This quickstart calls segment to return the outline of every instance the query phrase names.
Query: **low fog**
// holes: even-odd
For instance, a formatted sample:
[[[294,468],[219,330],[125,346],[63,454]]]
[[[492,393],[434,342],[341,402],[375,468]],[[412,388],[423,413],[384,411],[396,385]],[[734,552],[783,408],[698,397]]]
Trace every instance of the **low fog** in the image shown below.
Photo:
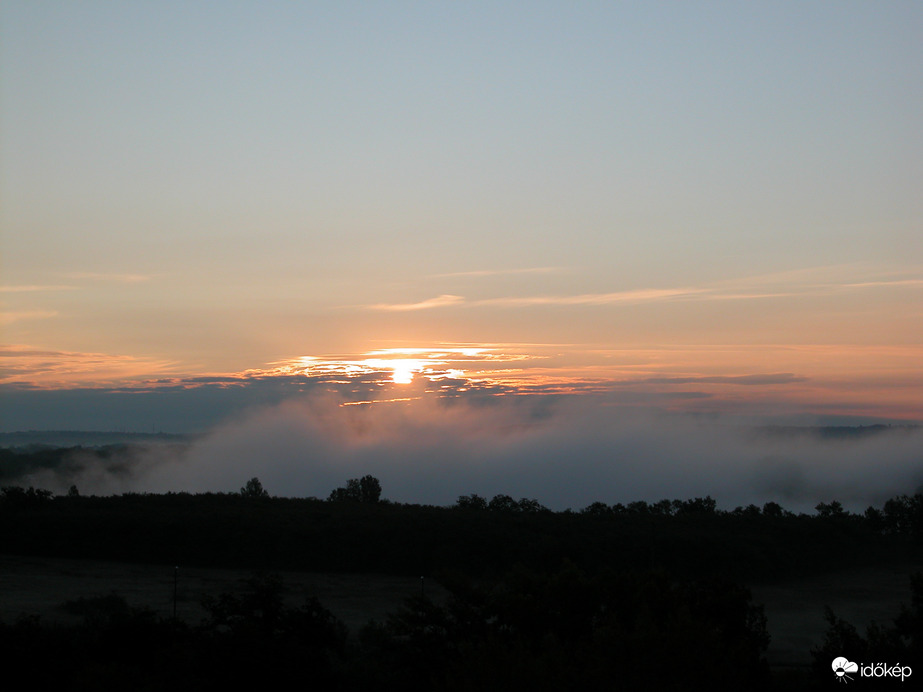
[[[596,500],[607,503],[712,496],[721,508],[774,501],[793,511],[812,511],[817,502],[837,500],[853,511],[880,505],[891,496],[915,493],[923,482],[921,428],[896,428],[876,433],[832,438],[815,433],[773,430],[726,420],[613,405],[604,397],[491,397],[471,400],[427,398],[351,406],[333,394],[314,395],[269,406],[232,418],[184,448],[156,446],[134,451],[121,464],[87,465],[66,474],[47,472],[30,477],[29,483],[61,492],[74,482],[83,494],[236,491],[254,475],[273,496],[324,498],[348,479],[370,474],[380,479],[384,498],[399,502],[450,505],[462,494],[476,493],[489,498],[496,494],[534,498],[551,509],[582,508]]]

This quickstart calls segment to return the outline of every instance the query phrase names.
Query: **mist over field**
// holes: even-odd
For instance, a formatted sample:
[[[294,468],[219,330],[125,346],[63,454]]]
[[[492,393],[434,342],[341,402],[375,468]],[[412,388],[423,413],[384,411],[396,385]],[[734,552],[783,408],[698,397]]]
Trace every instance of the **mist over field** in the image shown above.
[[[271,495],[324,498],[349,478],[372,474],[381,480],[384,497],[393,501],[443,505],[453,504],[459,495],[475,493],[489,498],[496,494],[535,498],[551,509],[579,509],[597,500],[608,503],[713,496],[721,508],[774,501],[793,511],[812,511],[816,503],[837,500],[855,512],[899,494],[914,494],[923,484],[923,431],[915,427],[882,428],[866,434],[830,436],[818,429],[766,428],[721,418],[613,406],[605,397],[500,397],[484,399],[424,399],[364,405],[347,404],[332,395],[313,395],[241,413],[185,446],[164,445],[130,448],[104,465],[87,455],[56,472],[46,471],[30,475],[29,483],[62,491],[75,482],[83,494],[134,492],[179,492],[238,491],[247,479],[257,475]]]

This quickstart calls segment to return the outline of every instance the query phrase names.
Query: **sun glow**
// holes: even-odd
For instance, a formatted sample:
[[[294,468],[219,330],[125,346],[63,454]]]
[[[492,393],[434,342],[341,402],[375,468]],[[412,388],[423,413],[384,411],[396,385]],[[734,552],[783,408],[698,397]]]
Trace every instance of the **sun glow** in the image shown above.
[[[367,359],[363,362],[367,365],[373,368],[383,368],[392,370],[392,381],[397,384],[409,384],[413,381],[415,373],[423,373],[425,368],[433,364],[433,362],[420,359],[415,359],[404,358],[400,359]]]
[[[489,380],[489,372],[506,362],[535,358],[521,354],[503,354],[492,346],[452,345],[440,345],[428,348],[412,347],[378,349],[365,352],[362,357],[306,356],[275,363],[274,374],[353,378],[365,378],[369,381],[402,385],[410,384],[421,378],[439,388],[451,387],[453,381],[473,379],[483,383]],[[256,370],[247,374],[256,375]]]

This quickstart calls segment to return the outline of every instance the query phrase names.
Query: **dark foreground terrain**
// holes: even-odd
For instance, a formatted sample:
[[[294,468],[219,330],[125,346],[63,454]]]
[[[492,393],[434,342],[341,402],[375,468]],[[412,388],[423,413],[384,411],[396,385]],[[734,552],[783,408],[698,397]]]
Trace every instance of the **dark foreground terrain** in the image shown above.
[[[218,689],[243,682],[272,686],[310,678],[318,689],[368,689],[372,686],[416,690],[523,689],[639,689],[689,689],[692,674],[698,687],[721,690],[810,689],[837,683],[829,662],[836,656],[914,665],[923,637],[923,582],[912,587],[911,575],[921,567],[922,496],[900,497],[860,515],[847,514],[836,502],[820,505],[814,515],[795,515],[774,504],[719,512],[710,498],[610,506],[597,502],[579,512],[551,512],[529,499],[461,497],[455,507],[404,505],[380,501],[380,487],[355,481],[331,494],[330,500],[270,498],[254,482],[231,494],[126,495],[109,497],[54,496],[41,490],[5,487],[0,496],[0,646],[48,684],[66,684],[69,689]]]
[[[249,570],[120,563],[107,561],[0,555],[0,621],[11,623],[24,614],[38,616],[43,622],[76,625],[83,619],[65,604],[116,594],[132,608],[147,609],[166,619],[175,616],[189,624],[196,624],[207,616],[202,599],[238,591],[253,574]],[[873,621],[887,623],[911,597],[907,565],[844,569],[838,571],[751,588],[754,603],[763,605],[771,638],[766,655],[772,667],[809,668],[811,661],[810,649],[822,642],[828,626],[823,610],[825,604],[846,620],[863,626]],[[406,600],[422,592],[437,602],[444,602],[449,593],[433,579],[422,581],[417,577],[380,574],[277,572],[285,587],[284,601],[294,608],[313,595],[355,634],[371,620],[386,621],[388,614],[397,612]]]

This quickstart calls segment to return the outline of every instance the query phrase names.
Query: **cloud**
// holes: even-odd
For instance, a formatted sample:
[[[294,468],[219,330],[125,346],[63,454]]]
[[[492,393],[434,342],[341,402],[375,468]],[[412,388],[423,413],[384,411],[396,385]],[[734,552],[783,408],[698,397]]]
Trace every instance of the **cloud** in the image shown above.
[[[475,301],[474,305],[492,305],[506,307],[519,307],[539,305],[599,305],[653,302],[689,298],[706,293],[708,289],[682,288],[676,289],[640,289],[609,293],[600,293],[563,296],[537,296],[513,298],[498,298]]]
[[[25,347],[9,345],[0,345],[0,358],[13,358],[36,357],[55,357],[60,356],[62,352],[57,351],[33,349],[29,347]]]
[[[66,277],[74,279],[111,282],[126,283],[138,283],[148,281],[154,276],[150,275],[123,273],[75,272],[65,274]]]
[[[905,287],[914,288],[923,286],[923,279],[884,280],[853,283],[847,282],[814,284],[783,280],[788,275],[771,275],[718,283],[699,287],[635,289],[608,293],[490,298],[470,302],[469,305],[489,305],[507,307],[522,307],[538,305],[603,305],[626,304],[682,300],[713,301],[729,301],[760,300],[821,294],[832,289],[856,289],[886,287]],[[775,290],[753,290],[753,286],[764,286],[773,283],[779,284]]]
[[[852,264],[819,266],[766,274],[719,282],[713,285],[722,293],[729,290],[744,291],[744,295],[755,288],[768,287],[777,287],[780,295],[826,295],[832,292],[847,290],[889,287],[900,287],[915,288],[923,286],[923,279],[919,278],[919,270],[905,271],[898,274],[861,263]],[[774,295],[759,290],[756,295]]]
[[[487,298],[468,301],[464,296],[452,295],[443,295],[416,303],[402,304],[375,304],[366,307],[371,309],[382,310],[405,311],[459,306],[514,308],[545,306],[590,306],[623,305],[686,300],[712,301],[723,300],[756,300],[794,296],[793,292],[720,292],[712,288],[662,288],[636,289],[605,293],[593,293],[570,295],[553,295]]]
[[[58,311],[38,310],[30,311],[6,311],[0,312],[0,324],[5,325],[10,324],[24,320],[49,319],[58,316]]]
[[[81,273],[69,273],[62,275],[69,279],[116,282],[121,283],[138,283],[147,281],[151,279],[152,275],[130,274],[111,274],[79,272]],[[18,293],[51,292],[79,290],[79,286],[68,284],[20,284],[16,285],[0,285],[0,293]]]
[[[176,364],[170,361],[116,354],[66,351],[39,349],[26,345],[0,345],[0,356],[4,361],[3,372],[0,376],[0,382],[29,384],[36,386],[72,386],[78,383],[100,385],[121,383],[142,378],[150,378],[158,373],[169,372]]]
[[[631,382],[645,384],[724,384],[758,386],[771,385],[781,385],[808,381],[808,378],[788,373],[771,373],[769,374],[757,374],[734,376],[702,376],[680,377],[652,377]]]
[[[444,295],[417,303],[403,304],[377,304],[368,307],[380,310],[416,310],[466,305],[473,306],[520,307],[549,305],[602,305],[622,303],[638,303],[682,299],[705,293],[706,289],[640,289],[613,293],[554,296],[537,296],[494,298],[467,301],[464,297],[455,295]]]
[[[434,298],[415,303],[403,304],[379,304],[368,306],[372,309],[391,311],[412,311],[430,309],[460,304],[464,302],[464,298],[460,296],[444,294]]]
[[[889,287],[923,287],[923,279],[905,279],[903,280],[873,281],[857,283],[843,284],[848,288],[866,288]]]
[[[74,290],[76,287],[69,285],[6,285],[0,287],[0,292],[8,293],[29,292],[46,292]]]
[[[855,275],[856,267],[839,267],[814,268],[719,282],[699,287],[647,288],[601,293],[590,293],[570,295],[512,296],[471,300],[455,295],[444,295],[417,303],[389,305],[381,304],[369,306],[374,309],[391,310],[412,310],[459,306],[481,306],[511,308],[538,306],[573,306],[582,305],[595,306],[650,303],[684,300],[711,301],[733,301],[760,300],[824,294],[832,290],[873,288],[880,287],[917,287],[923,285],[923,279],[912,278],[873,280],[862,282],[848,281],[839,275],[850,269]],[[550,272],[558,268],[549,267],[531,269],[465,272],[453,274],[435,275],[440,277],[461,276],[488,276],[498,274]]]
[[[430,394],[440,397],[462,398],[520,395],[607,394],[611,402],[623,405],[659,403],[672,409],[708,413],[749,411],[760,415],[817,414],[864,416],[864,420],[920,418],[919,403],[912,395],[919,349],[904,348],[895,353],[878,348],[838,346],[675,346],[664,349],[633,349],[601,350],[578,344],[497,344],[448,343],[425,347],[390,347],[358,354],[339,354],[293,358],[240,372],[180,373],[175,362],[114,354],[55,351],[27,346],[0,347],[4,373],[0,382],[35,388],[98,387],[108,391],[153,392],[173,387],[189,392],[202,387],[222,388],[237,398],[218,408],[222,411],[261,404],[317,387],[336,392],[350,402]],[[167,414],[155,417],[170,421],[169,431],[184,431],[191,428]],[[126,429],[148,429],[147,421],[121,423]],[[882,362],[890,364],[887,374],[878,374]],[[27,428],[36,425],[17,415]],[[823,362],[828,369],[816,369],[816,362]],[[207,420],[207,410],[195,419]],[[867,371],[875,373],[875,377],[861,377]]]
[[[540,274],[561,273],[569,270],[564,267],[536,267],[534,268],[502,269],[496,270],[479,270],[460,272],[445,273],[432,275],[432,278],[477,277],[499,276],[504,275]]]

